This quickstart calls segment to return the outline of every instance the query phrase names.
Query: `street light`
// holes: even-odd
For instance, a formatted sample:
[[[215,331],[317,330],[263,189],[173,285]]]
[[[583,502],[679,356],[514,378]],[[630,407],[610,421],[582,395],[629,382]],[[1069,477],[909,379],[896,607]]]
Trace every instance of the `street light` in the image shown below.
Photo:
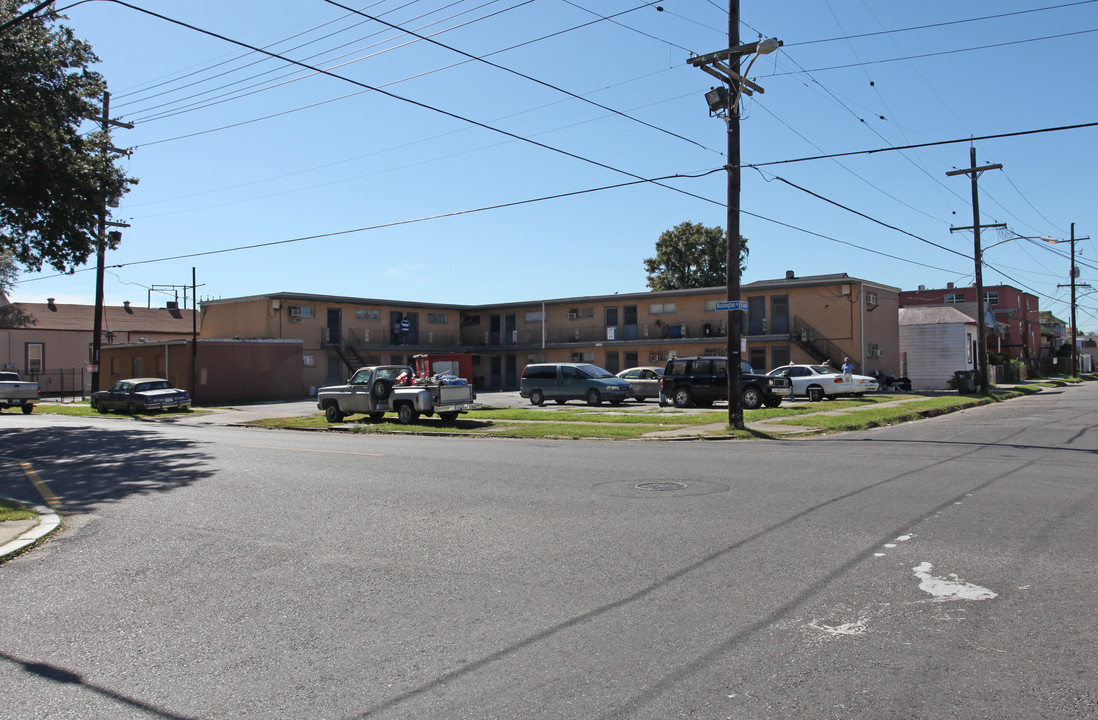
[[[729,0],[728,49],[690,58],[688,62],[721,81],[722,85],[705,93],[711,115],[723,116],[727,126],[727,231],[726,254],[726,299],[729,307],[742,305],[740,298],[739,217],[740,175],[739,101],[742,93],[764,92],[763,88],[749,80],[739,70],[740,58],[746,55],[753,56],[747,67],[748,71],[759,55],[772,53],[783,44],[779,39],[769,38],[742,45],[739,41],[739,0]],[[728,419],[729,427],[744,430],[743,415],[741,356],[741,309],[729,309],[728,314],[727,359]]]

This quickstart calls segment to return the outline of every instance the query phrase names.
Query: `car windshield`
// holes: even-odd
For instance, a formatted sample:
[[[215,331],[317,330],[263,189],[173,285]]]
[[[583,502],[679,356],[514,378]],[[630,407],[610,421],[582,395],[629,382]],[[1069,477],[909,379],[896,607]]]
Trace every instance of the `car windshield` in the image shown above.
[[[584,375],[591,378],[606,378],[617,377],[601,367],[589,364],[585,364],[577,366],[577,369]]]
[[[171,385],[166,381],[152,381],[150,382],[140,383],[135,387],[135,391],[138,392],[157,390],[169,389]]]
[[[818,374],[839,374],[839,370],[830,366],[824,365],[814,365],[810,368]]]

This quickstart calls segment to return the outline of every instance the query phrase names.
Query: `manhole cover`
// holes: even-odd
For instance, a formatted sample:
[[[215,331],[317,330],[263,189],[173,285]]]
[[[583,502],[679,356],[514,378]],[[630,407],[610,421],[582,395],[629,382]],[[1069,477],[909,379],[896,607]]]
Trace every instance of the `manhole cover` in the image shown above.
[[[648,491],[661,491],[659,492],[682,490],[688,488],[688,484],[676,482],[648,482],[635,485],[636,489]]]

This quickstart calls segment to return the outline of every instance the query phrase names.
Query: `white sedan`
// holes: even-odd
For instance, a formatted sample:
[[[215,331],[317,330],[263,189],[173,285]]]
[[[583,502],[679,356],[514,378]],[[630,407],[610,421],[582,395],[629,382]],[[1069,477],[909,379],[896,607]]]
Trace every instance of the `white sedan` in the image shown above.
[[[818,401],[824,398],[842,395],[860,396],[864,393],[877,391],[879,386],[878,381],[873,377],[854,374],[846,374],[828,365],[786,365],[773,370],[768,374],[772,376],[788,376],[791,381],[793,396],[807,397],[811,401]]]
[[[630,383],[634,391],[634,399],[639,402],[651,397],[659,397],[661,393],[661,384],[664,371],[664,367],[647,366],[630,368],[617,373],[617,377]]]

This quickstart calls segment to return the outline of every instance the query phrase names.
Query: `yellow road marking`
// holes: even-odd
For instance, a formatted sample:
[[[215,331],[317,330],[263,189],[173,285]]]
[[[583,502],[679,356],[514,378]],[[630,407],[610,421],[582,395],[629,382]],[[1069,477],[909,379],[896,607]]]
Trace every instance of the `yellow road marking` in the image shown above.
[[[332,454],[342,454],[368,456],[373,456],[378,457],[383,455],[380,453],[371,453],[344,451],[337,451],[323,450],[304,448],[291,448],[271,446],[266,446],[244,445],[244,447],[259,449],[269,449],[293,451],[304,452],[310,452]]]
[[[37,490],[45,502],[50,508],[55,510],[60,508],[61,504],[58,499],[46,484],[38,475],[31,464],[29,462],[19,461],[22,469],[27,477]]]

